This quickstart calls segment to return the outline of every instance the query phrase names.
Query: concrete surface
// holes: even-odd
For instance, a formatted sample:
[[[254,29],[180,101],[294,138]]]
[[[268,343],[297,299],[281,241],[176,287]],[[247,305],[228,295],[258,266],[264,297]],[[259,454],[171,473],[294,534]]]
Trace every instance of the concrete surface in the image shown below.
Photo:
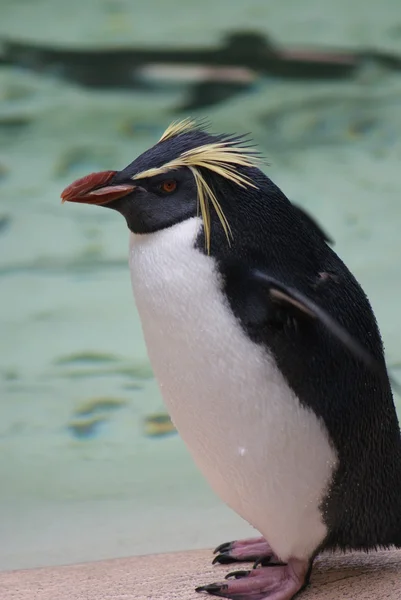
[[[77,565],[0,573],[0,600],[201,600],[204,596],[194,593],[194,587],[222,579],[233,567],[211,566],[211,550],[202,550],[190,552],[152,555]],[[350,555],[329,555],[321,557],[317,560],[310,587],[299,597],[305,600],[401,600],[401,550],[368,554],[357,553]]]

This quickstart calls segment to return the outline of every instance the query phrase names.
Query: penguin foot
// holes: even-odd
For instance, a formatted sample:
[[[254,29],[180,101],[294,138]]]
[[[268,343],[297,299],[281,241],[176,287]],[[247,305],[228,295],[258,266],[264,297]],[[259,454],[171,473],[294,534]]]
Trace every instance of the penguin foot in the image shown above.
[[[238,562],[250,562],[257,561],[257,564],[267,565],[272,560],[276,558],[268,543],[264,537],[260,537],[256,538],[250,538],[231,542],[227,542],[220,545],[214,550],[214,554],[217,554],[212,563],[228,564]]]
[[[233,600],[291,600],[302,590],[308,585],[311,568],[309,561],[301,561],[297,559],[290,559],[288,564],[280,566],[264,567],[247,571],[238,571],[227,574],[225,582],[214,583],[196,588],[195,592],[205,592],[212,595]]]

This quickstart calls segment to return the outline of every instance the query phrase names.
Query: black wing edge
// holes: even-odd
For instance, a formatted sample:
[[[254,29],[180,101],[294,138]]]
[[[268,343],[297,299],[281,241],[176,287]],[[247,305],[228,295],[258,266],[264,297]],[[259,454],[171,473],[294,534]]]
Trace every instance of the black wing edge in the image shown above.
[[[256,269],[251,271],[251,277],[267,288],[272,299],[282,304],[286,304],[296,308],[305,315],[318,321],[336,338],[341,342],[346,349],[369,368],[385,378],[389,378],[391,384],[399,395],[401,392],[401,385],[388,374],[386,366],[375,359],[366,348],[362,345],[343,327],[324,310],[313,301],[294,288],[282,283],[275,278],[268,275],[262,271]]]

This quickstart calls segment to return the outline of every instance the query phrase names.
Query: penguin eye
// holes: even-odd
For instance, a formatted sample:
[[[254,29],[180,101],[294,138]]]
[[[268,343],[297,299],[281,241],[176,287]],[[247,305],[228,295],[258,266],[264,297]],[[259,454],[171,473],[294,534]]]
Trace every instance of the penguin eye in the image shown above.
[[[159,186],[160,190],[166,193],[171,193],[175,191],[177,187],[177,183],[176,180],[170,179],[172,180],[166,180],[162,182]]]

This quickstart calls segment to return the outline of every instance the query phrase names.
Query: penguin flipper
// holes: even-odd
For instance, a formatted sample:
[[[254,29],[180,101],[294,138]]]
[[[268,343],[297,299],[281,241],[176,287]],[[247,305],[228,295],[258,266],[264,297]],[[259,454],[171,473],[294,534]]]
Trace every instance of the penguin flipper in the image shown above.
[[[316,221],[316,220],[309,215],[304,209],[297,205],[292,204],[293,208],[297,214],[301,219],[309,228],[314,230],[325,242],[331,245],[334,245],[334,240],[329,236],[327,234]]]
[[[387,376],[386,368],[374,358],[366,348],[361,344],[341,325],[334,319],[322,308],[304,294],[293,287],[283,283],[259,269],[253,269],[250,274],[251,279],[261,285],[267,290],[272,301],[296,310],[304,317],[308,317],[317,321],[322,325],[356,358],[364,362],[367,367],[380,373]]]

